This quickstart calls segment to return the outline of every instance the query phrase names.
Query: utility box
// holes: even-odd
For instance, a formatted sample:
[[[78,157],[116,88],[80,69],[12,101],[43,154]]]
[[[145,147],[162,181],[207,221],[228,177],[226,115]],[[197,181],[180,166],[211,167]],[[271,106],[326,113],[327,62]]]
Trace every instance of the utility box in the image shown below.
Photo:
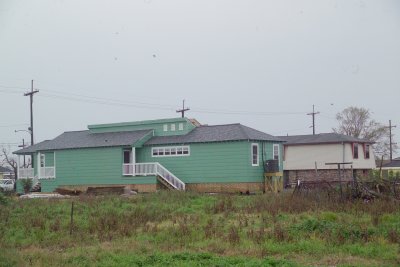
[[[266,160],[264,164],[264,172],[267,173],[274,173],[279,172],[279,160]]]

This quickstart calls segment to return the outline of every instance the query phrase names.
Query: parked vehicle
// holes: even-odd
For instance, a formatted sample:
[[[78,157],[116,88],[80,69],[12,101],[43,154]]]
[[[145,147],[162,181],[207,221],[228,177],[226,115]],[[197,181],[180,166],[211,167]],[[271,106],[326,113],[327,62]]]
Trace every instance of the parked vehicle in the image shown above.
[[[14,183],[15,183],[13,179],[1,179],[0,182],[0,190],[7,191],[13,191],[14,189]]]

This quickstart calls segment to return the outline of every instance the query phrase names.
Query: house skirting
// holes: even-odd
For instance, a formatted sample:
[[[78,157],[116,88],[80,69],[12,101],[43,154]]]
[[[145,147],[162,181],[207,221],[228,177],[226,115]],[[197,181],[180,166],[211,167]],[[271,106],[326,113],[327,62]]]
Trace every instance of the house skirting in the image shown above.
[[[311,170],[285,170],[284,175],[285,185],[296,184],[297,180],[304,181],[316,181],[320,180],[325,181],[339,181],[338,170],[336,169],[318,169],[317,173],[314,169]],[[345,169],[342,175],[341,179],[345,181],[353,181],[353,174],[354,173],[356,177],[362,177],[368,175],[368,169],[361,169],[353,170],[349,169]]]
[[[252,183],[186,183],[186,190],[189,191],[205,193],[233,193],[260,192],[264,191],[264,182],[254,182]]]
[[[203,193],[241,193],[245,194],[247,192],[264,192],[264,185],[263,181],[258,183],[186,183],[186,191],[196,192]],[[71,190],[75,190],[83,192],[87,191],[88,187],[119,187],[124,186],[140,193],[150,193],[157,192],[157,190],[167,189],[159,183],[156,184],[129,184],[123,185],[119,184],[113,185],[106,184],[86,185],[80,185],[60,186],[59,188]]]
[[[94,184],[90,185],[66,185],[57,187],[57,188],[69,190],[74,191],[74,190],[82,192],[86,192],[89,187],[97,187],[102,188],[100,187],[108,188],[125,186],[125,187],[138,192],[143,193],[149,193],[156,192],[158,188],[158,184],[125,184],[127,185],[119,184],[114,184],[116,185],[108,184]]]

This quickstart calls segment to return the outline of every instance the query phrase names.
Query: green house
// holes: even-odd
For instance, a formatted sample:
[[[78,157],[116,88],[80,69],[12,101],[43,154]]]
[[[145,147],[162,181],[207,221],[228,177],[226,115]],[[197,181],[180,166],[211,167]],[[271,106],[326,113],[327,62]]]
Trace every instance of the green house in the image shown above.
[[[214,125],[201,125],[195,120],[184,118],[167,119],[94,125],[88,125],[88,130],[65,132],[57,137],[14,152],[17,156],[30,155],[34,164],[28,168],[18,167],[18,177],[33,179],[34,184],[40,183],[42,192],[51,192],[58,188],[84,190],[90,187],[101,187],[124,186],[140,192],[153,192],[158,189],[167,187],[172,189],[205,192],[248,192],[261,191],[265,190],[264,171],[264,162],[274,159],[282,172],[282,141],[276,137],[240,124]]]

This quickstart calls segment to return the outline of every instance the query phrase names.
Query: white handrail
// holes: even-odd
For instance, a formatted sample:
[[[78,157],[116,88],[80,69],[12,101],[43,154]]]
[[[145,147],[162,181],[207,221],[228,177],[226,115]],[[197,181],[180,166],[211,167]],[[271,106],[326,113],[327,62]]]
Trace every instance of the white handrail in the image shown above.
[[[173,187],[178,190],[185,190],[185,183],[183,182],[172,173],[159,163],[156,163],[156,170],[157,174],[167,182]]]
[[[37,177],[37,179],[44,179],[55,178],[55,167],[40,167],[40,177]],[[35,178],[34,169],[35,168],[19,168],[19,178]]]
[[[124,176],[137,176],[135,175],[141,176],[156,175],[162,178],[166,182],[174,188],[178,190],[185,190],[185,183],[183,182],[172,173],[159,163],[155,162],[156,163],[137,163],[135,164],[131,163],[123,164],[122,167]]]
[[[122,171],[124,176],[133,176],[135,172],[134,169],[134,165],[136,164],[123,164],[122,167]]]
[[[40,175],[39,179],[42,179],[55,178],[55,167],[41,167],[40,170]]]
[[[34,176],[34,168],[19,168],[19,177],[17,178],[33,178]]]

